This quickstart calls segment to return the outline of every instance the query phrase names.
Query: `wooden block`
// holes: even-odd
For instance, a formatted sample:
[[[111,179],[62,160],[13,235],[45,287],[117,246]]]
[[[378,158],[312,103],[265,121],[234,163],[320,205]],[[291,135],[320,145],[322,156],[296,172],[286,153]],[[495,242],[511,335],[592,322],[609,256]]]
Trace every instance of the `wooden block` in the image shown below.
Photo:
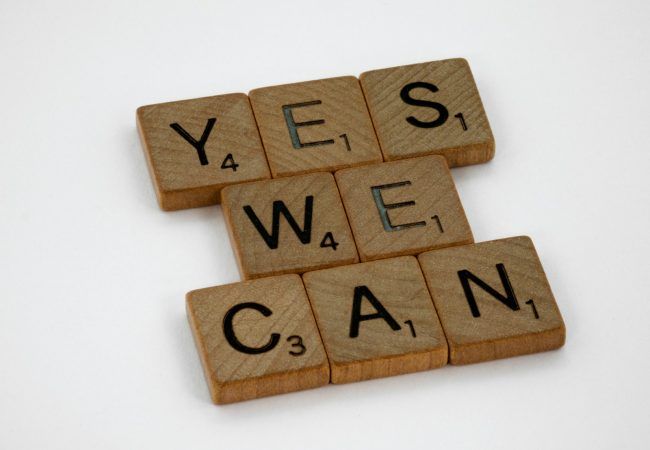
[[[427,250],[455,245],[473,243],[473,236],[449,170],[443,157],[434,155],[343,170],[336,172],[336,179],[358,249],[361,260],[365,261],[403,255],[420,253]]]
[[[245,94],[229,94],[216,96],[144,106],[137,109],[137,123],[160,206],[163,210],[176,210],[218,204],[220,200],[220,191],[225,185],[271,178],[265,155],[248,98]]]
[[[295,273],[357,262],[358,258],[354,242],[333,176],[329,173],[316,173],[287,178],[230,186],[223,190],[223,211],[241,274],[246,279],[289,273]]]
[[[529,237],[515,237],[470,245],[433,251],[422,254],[419,259],[449,344],[451,364],[465,364],[544,351],[561,347],[565,340],[565,327],[540,261],[532,242]]]
[[[280,276],[191,291],[187,295],[187,312],[213,401],[218,404],[228,403],[322,386],[329,383],[329,366],[301,279],[297,274]]]
[[[330,363],[332,383],[344,383],[431,369],[446,365],[448,352],[445,338],[419,266],[415,257],[409,256],[304,273],[303,278]]]
[[[333,171],[341,168],[382,161],[382,156],[357,77],[347,76],[255,89],[249,93],[268,159],[273,177],[287,176],[317,171]]]
[[[385,160],[393,160],[429,154],[445,155],[450,167],[486,162],[494,157],[494,139],[473,77],[467,61],[463,59],[451,59],[370,71],[362,74],[360,79]]]

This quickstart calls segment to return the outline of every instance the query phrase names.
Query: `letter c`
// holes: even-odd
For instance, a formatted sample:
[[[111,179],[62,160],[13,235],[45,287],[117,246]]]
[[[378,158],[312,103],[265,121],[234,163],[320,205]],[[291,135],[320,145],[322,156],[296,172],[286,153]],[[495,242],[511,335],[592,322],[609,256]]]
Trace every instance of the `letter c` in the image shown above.
[[[272,311],[264,305],[252,302],[244,302],[236,305],[229,309],[223,319],[223,331],[226,339],[231,346],[238,351],[247,354],[261,354],[272,350],[278,343],[280,339],[280,334],[276,333],[272,333],[268,343],[260,347],[250,347],[241,343],[234,333],[233,322],[235,315],[243,309],[252,309],[257,311],[265,317],[272,316]]]

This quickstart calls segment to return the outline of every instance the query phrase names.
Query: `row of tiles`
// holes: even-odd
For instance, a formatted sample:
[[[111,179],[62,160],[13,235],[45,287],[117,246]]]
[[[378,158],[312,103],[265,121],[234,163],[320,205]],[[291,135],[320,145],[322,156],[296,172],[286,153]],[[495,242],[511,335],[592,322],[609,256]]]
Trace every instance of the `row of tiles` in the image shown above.
[[[444,156],[432,155],[339,170],[334,175],[324,172],[232,185],[222,190],[222,208],[240,272],[244,280],[289,273],[299,273],[341,265],[420,253],[429,250],[474,242],[472,232]]]
[[[494,154],[494,138],[468,63],[463,59],[452,59],[364,72],[359,78],[348,76],[254,89],[248,94],[229,94],[139,107],[137,113],[137,124],[160,205],[164,210],[176,210],[220,203],[220,191],[226,186],[243,182],[322,171],[335,171],[343,168],[432,154],[444,155],[451,167],[488,161]]]
[[[565,326],[533,244],[528,236],[505,239],[426,252],[417,256],[399,257],[309,272],[303,275],[282,275],[192,291],[187,294],[187,311],[213,401],[222,404],[321,386],[330,383],[344,383],[431,369],[450,364],[466,364],[560,348],[565,342]]]

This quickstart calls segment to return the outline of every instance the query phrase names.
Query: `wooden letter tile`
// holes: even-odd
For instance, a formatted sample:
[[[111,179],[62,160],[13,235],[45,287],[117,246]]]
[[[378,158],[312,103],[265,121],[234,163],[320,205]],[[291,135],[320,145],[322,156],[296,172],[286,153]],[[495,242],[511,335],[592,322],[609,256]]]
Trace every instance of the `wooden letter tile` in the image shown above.
[[[330,363],[332,383],[344,383],[431,369],[446,365],[448,352],[445,338],[419,266],[415,257],[408,256],[305,273],[303,278]]]
[[[220,200],[220,191],[226,185],[243,182],[271,178],[265,155],[248,98],[245,94],[229,94],[202,98],[144,106],[137,109],[137,123],[160,206],[163,210],[174,210],[218,204]]]
[[[365,261],[403,255],[420,253],[427,250],[455,245],[473,243],[473,236],[444,157],[433,155],[342,170],[336,173],[336,178],[358,249],[361,260]]]
[[[464,364],[544,351],[561,347],[565,340],[565,326],[532,241],[527,237],[514,237],[505,239],[433,251],[422,254],[419,259],[449,344],[451,364]]]
[[[248,279],[294,272],[301,272],[357,262],[359,258],[333,175],[329,173],[315,173],[305,175],[231,186],[223,190],[223,209],[234,250],[242,276]]]
[[[187,312],[213,401],[218,404],[227,403],[322,386],[329,382],[329,366],[301,279],[297,274],[280,276],[197,290],[187,293]]]
[[[341,168],[382,161],[381,153],[358,79],[350,76],[255,89],[249,93],[273,176],[278,177],[318,171],[333,171]]]
[[[494,156],[494,139],[474,80],[467,61],[463,59],[452,59],[370,71],[362,74],[360,79],[385,160],[392,160],[428,154],[439,154],[445,156],[451,167],[486,162]]]

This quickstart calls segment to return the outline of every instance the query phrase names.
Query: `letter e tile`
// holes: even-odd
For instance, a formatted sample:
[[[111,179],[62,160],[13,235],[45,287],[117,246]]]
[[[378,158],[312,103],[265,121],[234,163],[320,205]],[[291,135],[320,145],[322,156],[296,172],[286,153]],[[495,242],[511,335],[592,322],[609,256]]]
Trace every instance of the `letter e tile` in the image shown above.
[[[273,177],[287,176],[318,171],[332,171],[347,167],[382,161],[381,153],[358,79],[351,76],[347,76],[255,89],[249,93],[268,159]]]
[[[420,253],[428,250],[473,242],[472,233],[449,170],[443,157],[434,155],[342,170],[336,173],[336,179],[362,261]]]

